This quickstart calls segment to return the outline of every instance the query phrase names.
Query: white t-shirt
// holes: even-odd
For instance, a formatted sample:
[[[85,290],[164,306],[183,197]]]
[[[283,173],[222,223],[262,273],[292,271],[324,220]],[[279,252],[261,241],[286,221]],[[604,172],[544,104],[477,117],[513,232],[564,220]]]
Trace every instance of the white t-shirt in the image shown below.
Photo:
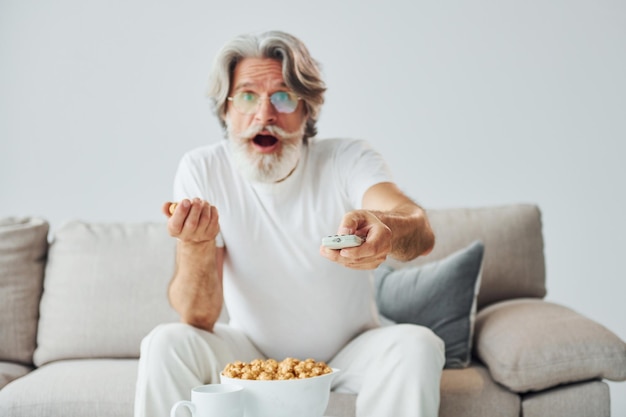
[[[225,247],[224,278],[224,295],[232,326],[243,330],[263,353],[278,360],[288,356],[328,361],[353,337],[365,330],[379,325],[370,271],[359,271],[346,268],[328,260],[319,254],[321,238],[336,233],[344,214],[351,210],[361,208],[363,195],[373,185],[391,180],[390,172],[382,157],[363,141],[339,139],[313,140],[305,146],[297,168],[286,180],[276,184],[251,183],[240,175],[232,160],[230,146],[227,140],[191,151],[184,156],[177,171],[174,189],[174,200],[199,197],[216,206],[219,212],[220,236]]]

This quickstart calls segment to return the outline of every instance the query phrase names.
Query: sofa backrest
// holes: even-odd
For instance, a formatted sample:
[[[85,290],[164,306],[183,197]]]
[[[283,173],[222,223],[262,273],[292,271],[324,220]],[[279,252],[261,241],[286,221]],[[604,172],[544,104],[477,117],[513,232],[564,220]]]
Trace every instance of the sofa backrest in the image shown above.
[[[34,362],[37,366],[56,360],[76,358],[115,358],[138,357],[141,339],[158,323],[177,321],[179,316],[170,308],[166,294],[167,286],[174,272],[175,240],[168,235],[164,223],[99,224],[72,222],[57,230],[49,249],[44,284]],[[520,297],[543,297],[545,293],[545,275],[540,213],[537,207],[532,205],[513,205],[501,207],[429,210],[429,216],[435,232],[437,241],[434,251],[428,255],[406,264],[389,261],[394,267],[422,264],[443,258],[477,239],[483,241],[485,248],[482,278],[479,297],[479,307],[501,300]]]
[[[481,282],[478,298],[478,309],[494,302],[521,297],[542,298],[546,295],[544,249],[540,209],[536,205],[526,204],[511,205],[477,208],[461,208],[428,210],[428,215],[436,237],[435,249],[428,255],[404,264],[391,260],[387,261],[393,268],[401,268],[410,265],[420,265],[441,259],[466,246],[474,240],[481,240],[485,246]]]
[[[74,222],[65,225],[54,233],[54,238],[50,246],[44,281],[44,289],[40,306],[40,316],[34,362],[38,366],[56,360],[79,358],[119,358],[138,357],[141,340],[156,324],[178,320],[177,314],[171,309],[167,300],[166,289],[174,272],[175,240],[169,236],[164,223],[102,224]]]

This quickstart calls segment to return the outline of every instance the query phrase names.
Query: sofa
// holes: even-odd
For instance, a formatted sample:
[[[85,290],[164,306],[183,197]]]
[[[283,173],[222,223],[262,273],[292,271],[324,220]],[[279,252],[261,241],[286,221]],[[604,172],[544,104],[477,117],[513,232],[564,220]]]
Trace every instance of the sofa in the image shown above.
[[[167,302],[166,289],[174,269],[175,240],[168,236],[164,222],[126,223],[95,223],[72,221],[52,231],[45,219],[34,217],[0,218],[0,417],[132,417],[140,340],[157,324],[179,320]],[[428,211],[437,239],[434,251],[405,265],[391,260],[385,264],[389,271],[446,272],[440,264],[473,242],[481,242],[480,272],[466,287],[471,289],[463,320],[465,326],[461,346],[467,360],[448,364],[442,375],[440,417],[540,417],[610,416],[610,391],[604,380],[626,381],[626,343],[609,330],[568,307],[544,300],[546,293],[541,213],[534,204],[516,204],[495,207],[435,209]],[[350,417],[355,415],[355,394],[332,393],[326,416]],[[424,298],[435,306],[458,305],[447,301],[446,288]],[[394,315],[395,297],[387,298],[386,310]],[[447,326],[449,319],[438,316],[434,322]],[[227,320],[226,310],[220,320]]]

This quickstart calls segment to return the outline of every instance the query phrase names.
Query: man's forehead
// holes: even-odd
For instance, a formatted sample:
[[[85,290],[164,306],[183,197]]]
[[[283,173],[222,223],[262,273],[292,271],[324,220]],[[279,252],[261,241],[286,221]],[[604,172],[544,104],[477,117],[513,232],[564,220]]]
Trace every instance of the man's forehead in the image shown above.
[[[264,58],[245,58],[237,64],[234,71],[233,78],[233,86],[235,89],[259,87],[265,86],[276,87],[286,87],[282,74],[282,65],[280,61],[274,59]]]

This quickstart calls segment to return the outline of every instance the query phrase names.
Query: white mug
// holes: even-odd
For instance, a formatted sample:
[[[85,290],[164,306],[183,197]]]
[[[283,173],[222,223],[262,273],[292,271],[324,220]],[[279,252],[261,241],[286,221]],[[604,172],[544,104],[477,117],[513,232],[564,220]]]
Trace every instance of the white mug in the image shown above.
[[[179,401],[171,407],[170,417],[176,417],[176,412],[180,406],[187,407],[191,412],[193,417],[244,417],[244,399],[242,395],[243,388],[236,385],[209,384],[196,387],[191,390],[191,401]]]

